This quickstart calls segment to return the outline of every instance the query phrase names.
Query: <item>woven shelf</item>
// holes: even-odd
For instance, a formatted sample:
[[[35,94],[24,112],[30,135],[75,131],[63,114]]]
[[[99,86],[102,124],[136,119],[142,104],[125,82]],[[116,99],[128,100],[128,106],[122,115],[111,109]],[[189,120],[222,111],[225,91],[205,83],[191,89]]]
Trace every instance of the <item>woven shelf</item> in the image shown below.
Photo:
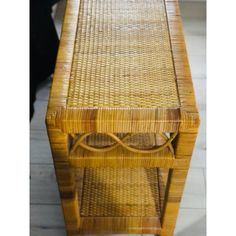
[[[120,233],[124,232],[133,233],[157,233],[161,230],[160,220],[165,190],[165,186],[167,178],[167,170],[154,168],[86,168],[84,170],[82,192],[80,202],[81,206],[80,210],[81,222],[81,227],[79,231],[89,233],[97,232],[104,233]]]
[[[55,117],[57,127],[66,133],[85,132],[143,132],[174,131],[178,130],[180,121],[192,119],[190,126],[197,127],[199,117],[195,115],[195,109],[191,110],[191,114],[185,113],[181,116],[181,109],[186,99],[194,106],[195,102],[191,85],[185,81],[190,87],[186,92],[183,88],[181,79],[183,75],[178,75],[179,71],[174,61],[168,21],[165,0],[140,0],[132,1],[122,0],[116,1],[110,0],[106,1],[86,0],[81,1],[73,0],[77,6],[75,21],[64,34],[69,34],[70,40],[65,39],[65,45],[62,41],[59,56],[63,55],[62,62],[56,68],[55,75],[61,78],[55,82],[52,93],[56,103],[60,102],[57,107]],[[178,46],[183,45],[177,41]],[[65,22],[71,22],[70,18]],[[182,65],[179,70],[183,71]]]
[[[179,107],[179,102],[176,85],[173,61],[171,54],[171,47],[169,38],[168,25],[166,18],[164,0],[150,0],[143,2],[143,0],[130,1],[124,0],[115,1],[111,0],[102,1],[92,0],[82,0],[80,6],[80,12],[78,20],[76,37],[67,103],[67,108],[116,108],[154,108],[158,107],[165,108],[169,107],[175,109]]]

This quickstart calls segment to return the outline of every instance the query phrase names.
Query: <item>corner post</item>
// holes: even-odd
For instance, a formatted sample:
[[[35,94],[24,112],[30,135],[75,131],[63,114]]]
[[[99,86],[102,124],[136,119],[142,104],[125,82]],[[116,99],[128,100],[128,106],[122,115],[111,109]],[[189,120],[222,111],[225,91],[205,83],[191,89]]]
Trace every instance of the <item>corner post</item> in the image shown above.
[[[173,235],[179,210],[180,205],[183,192],[186,179],[188,172],[188,168],[179,168],[177,169],[171,169],[169,173],[167,185],[166,190],[165,204],[163,214],[161,220],[162,230],[160,236],[171,236]],[[192,132],[180,132],[177,137],[174,144],[175,152],[175,159],[189,159],[189,164],[190,162],[197,134],[196,132],[190,133]]]
[[[60,195],[63,211],[67,233],[67,235],[73,235],[79,231],[80,221],[78,193],[76,181],[75,173],[73,169],[69,163],[69,139],[68,135],[62,132],[52,124],[50,120],[47,119],[47,125],[48,135],[52,152],[56,176]]]

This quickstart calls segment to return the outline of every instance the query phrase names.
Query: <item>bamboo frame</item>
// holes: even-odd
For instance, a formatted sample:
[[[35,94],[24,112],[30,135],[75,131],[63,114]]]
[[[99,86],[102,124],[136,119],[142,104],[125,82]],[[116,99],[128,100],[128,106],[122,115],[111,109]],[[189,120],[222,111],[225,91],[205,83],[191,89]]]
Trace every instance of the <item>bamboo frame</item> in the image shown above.
[[[67,106],[71,70],[72,70],[74,48],[77,31],[78,17],[82,0],[68,0],[65,14],[53,83],[50,95],[46,120],[48,132],[64,215],[67,232],[70,236],[85,233],[151,233],[163,236],[169,236],[173,235],[179,207],[190,162],[199,126],[199,116],[196,104],[183,33],[180,13],[177,0],[165,0],[166,17],[167,21],[179,100],[179,106],[174,108],[167,107],[122,109],[118,108],[73,109]],[[161,197],[164,206],[161,218],[153,217],[88,217],[84,218],[80,216],[83,182],[83,168],[96,168],[113,167],[120,168],[130,167],[149,168],[166,168],[170,169],[166,187],[166,195]],[[118,133],[166,133],[176,133],[172,140],[167,142],[162,150],[148,152],[131,148],[113,134]],[[106,153],[86,146],[87,150],[81,149],[81,142],[70,153],[70,134],[87,133],[107,133],[118,143],[109,148],[105,149]],[[172,141],[174,153],[169,152],[165,149]],[[82,168],[81,174],[79,178],[73,168]],[[122,158],[118,157],[118,153],[123,153]],[[87,158],[79,158],[80,155]],[[95,153],[89,151],[100,151]],[[124,152],[123,148],[128,149]]]

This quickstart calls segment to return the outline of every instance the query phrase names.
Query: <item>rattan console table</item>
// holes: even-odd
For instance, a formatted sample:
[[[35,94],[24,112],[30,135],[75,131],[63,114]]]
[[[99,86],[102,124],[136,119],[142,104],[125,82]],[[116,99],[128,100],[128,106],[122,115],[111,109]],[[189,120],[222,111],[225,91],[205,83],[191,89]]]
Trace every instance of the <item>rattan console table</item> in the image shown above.
[[[67,233],[69,235],[108,233],[124,233],[173,235],[175,225],[184,185],[199,125],[199,117],[196,105],[183,34],[180,14],[177,0],[68,0],[66,8],[60,44],[47,113],[46,121],[63,210]]]

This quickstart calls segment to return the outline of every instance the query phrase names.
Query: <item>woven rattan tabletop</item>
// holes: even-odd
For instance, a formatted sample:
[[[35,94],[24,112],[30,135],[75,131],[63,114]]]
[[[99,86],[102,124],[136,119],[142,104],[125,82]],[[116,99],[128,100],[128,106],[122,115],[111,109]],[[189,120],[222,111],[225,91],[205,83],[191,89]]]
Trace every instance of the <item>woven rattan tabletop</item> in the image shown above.
[[[90,0],[83,0],[80,6],[75,45],[73,56],[73,61],[70,79],[68,99],[67,106],[71,108],[104,108],[159,108],[168,107],[175,108],[179,107],[179,102],[177,92],[174,69],[165,10],[164,0],[138,0],[134,1],[120,0],[108,0],[104,1]]]
[[[192,119],[188,112],[197,114],[197,112],[184,42],[181,30],[178,10],[176,1],[162,0],[70,0],[67,5],[57,63],[49,105],[50,115],[48,120],[54,117],[59,127],[65,131],[75,132],[79,131],[120,132],[134,131],[136,132],[153,131],[160,129],[176,130],[183,119]],[[183,89],[186,83],[188,90]],[[192,118],[197,120],[198,116]]]

